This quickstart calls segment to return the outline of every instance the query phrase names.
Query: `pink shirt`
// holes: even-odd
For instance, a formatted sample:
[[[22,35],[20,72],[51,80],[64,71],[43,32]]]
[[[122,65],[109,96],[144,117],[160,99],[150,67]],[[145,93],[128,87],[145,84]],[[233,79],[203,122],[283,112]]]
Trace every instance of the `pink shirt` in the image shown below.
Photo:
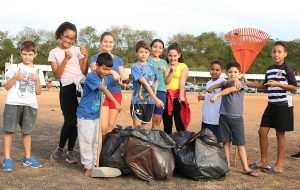
[[[62,49],[58,47],[54,49],[52,49],[49,53],[48,61],[51,62],[55,62],[59,65],[62,63],[65,57],[65,51],[69,50],[72,54],[72,58],[70,59],[66,65],[65,69],[61,77],[61,79],[74,80],[78,80],[84,76],[80,68],[79,61],[81,59],[85,57],[80,52],[80,48],[78,47],[73,46],[68,49]]]

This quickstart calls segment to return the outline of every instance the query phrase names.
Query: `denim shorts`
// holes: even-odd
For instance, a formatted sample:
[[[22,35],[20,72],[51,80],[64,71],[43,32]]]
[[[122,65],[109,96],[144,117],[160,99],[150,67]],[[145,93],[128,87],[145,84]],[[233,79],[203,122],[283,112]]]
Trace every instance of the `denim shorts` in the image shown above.
[[[37,109],[33,108],[29,106],[15,105],[11,105],[5,104],[5,106],[3,116],[4,131],[7,132],[13,133],[15,132],[18,125],[22,128],[21,129],[22,134],[29,134],[31,133],[36,121],[37,117]]]
[[[166,102],[166,92],[164,91],[157,91],[156,95],[158,98],[159,99],[164,103],[165,106]],[[155,104],[154,112],[152,113],[159,115],[163,115],[164,111],[164,109],[162,108],[158,108]]]

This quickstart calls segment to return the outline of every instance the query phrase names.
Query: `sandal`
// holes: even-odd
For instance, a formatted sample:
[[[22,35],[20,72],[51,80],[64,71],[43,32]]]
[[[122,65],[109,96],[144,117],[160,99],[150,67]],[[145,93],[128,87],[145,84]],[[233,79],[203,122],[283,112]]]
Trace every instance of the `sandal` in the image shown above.
[[[262,172],[270,174],[275,174],[282,173],[277,171],[276,171],[273,166],[269,165],[267,166],[261,170]]]
[[[259,177],[259,176],[256,172],[252,171],[248,171],[250,172],[242,172],[242,174],[247,175],[253,177]]]

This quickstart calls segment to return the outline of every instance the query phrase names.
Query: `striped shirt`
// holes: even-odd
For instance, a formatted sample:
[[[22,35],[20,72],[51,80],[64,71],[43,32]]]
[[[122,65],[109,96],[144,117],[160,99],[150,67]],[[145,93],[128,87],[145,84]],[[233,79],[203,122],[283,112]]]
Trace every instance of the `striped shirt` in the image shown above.
[[[285,85],[293,85],[297,86],[297,84],[293,70],[290,65],[289,65],[284,62],[283,64],[279,65],[271,65],[267,70],[265,78],[264,83],[268,83],[268,80],[273,80]],[[275,105],[282,106],[286,106],[290,107],[293,106],[292,97],[292,96],[291,92],[286,90],[279,87],[273,87],[269,86],[268,89],[268,95],[269,103]]]

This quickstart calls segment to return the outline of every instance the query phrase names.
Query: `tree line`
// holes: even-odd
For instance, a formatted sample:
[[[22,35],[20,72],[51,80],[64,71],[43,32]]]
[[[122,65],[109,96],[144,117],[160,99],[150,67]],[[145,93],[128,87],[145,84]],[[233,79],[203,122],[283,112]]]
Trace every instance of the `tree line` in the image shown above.
[[[214,32],[204,32],[199,35],[194,35],[182,33],[179,33],[169,37],[165,43],[166,47],[173,42],[179,43],[182,48],[183,52],[184,61],[188,66],[190,70],[203,71],[208,71],[210,63],[213,59],[221,59],[226,63],[233,61],[234,59],[231,49],[225,38],[225,34],[217,34]],[[0,70],[4,72],[5,62],[9,62],[12,54],[14,57],[14,62],[17,63],[21,62],[21,58],[19,54],[19,44],[25,40],[33,40],[38,46],[38,55],[35,60],[35,64],[48,64],[47,58],[50,50],[58,46],[58,42],[55,39],[53,31],[41,30],[35,30],[29,27],[25,27],[22,31],[18,32],[15,36],[10,35],[8,31],[0,31]],[[129,67],[136,61],[135,48],[134,48],[137,41],[144,40],[149,43],[153,40],[156,35],[155,31],[147,30],[136,30],[126,25],[124,26],[112,26],[104,31],[110,31],[115,36],[116,44],[113,53],[121,57],[125,63],[125,67]],[[101,33],[98,33],[95,27],[91,26],[87,26],[78,30],[78,39],[75,45],[84,45],[88,50],[90,55],[96,54],[99,50],[99,42]],[[248,72],[249,73],[264,74],[268,66],[272,64],[271,53],[271,49],[275,39],[270,39],[256,59]],[[292,65],[297,75],[300,73],[300,40],[295,40],[291,41],[285,41],[288,53],[287,62]]]

